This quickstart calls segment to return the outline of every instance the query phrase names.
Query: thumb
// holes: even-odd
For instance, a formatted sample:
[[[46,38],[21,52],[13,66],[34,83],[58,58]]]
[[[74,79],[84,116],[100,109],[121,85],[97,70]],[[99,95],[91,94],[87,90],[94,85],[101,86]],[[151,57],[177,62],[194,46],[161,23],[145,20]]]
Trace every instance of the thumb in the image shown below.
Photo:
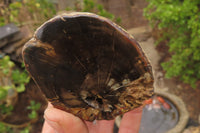
[[[55,132],[60,133],[88,133],[88,130],[86,126],[83,121],[79,118],[71,114],[55,108],[53,108],[53,106],[49,104],[47,108],[44,113],[45,122],[55,130]]]

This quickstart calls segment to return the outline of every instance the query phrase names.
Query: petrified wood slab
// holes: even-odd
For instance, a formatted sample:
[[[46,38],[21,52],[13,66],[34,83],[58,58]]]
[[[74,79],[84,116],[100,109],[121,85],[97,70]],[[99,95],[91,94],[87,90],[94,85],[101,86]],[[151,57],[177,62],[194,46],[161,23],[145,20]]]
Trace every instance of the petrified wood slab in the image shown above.
[[[153,93],[153,79],[151,67],[148,61],[139,45],[129,34],[116,24],[105,18],[89,13],[70,13],[57,16],[48,21],[38,28],[34,36],[24,47],[23,52],[23,56],[26,68],[27,69],[38,86],[43,92],[48,100],[57,108],[67,111],[85,120],[90,121],[104,119],[108,120],[113,119],[117,116],[140,106],[143,105],[143,101],[151,97]]]

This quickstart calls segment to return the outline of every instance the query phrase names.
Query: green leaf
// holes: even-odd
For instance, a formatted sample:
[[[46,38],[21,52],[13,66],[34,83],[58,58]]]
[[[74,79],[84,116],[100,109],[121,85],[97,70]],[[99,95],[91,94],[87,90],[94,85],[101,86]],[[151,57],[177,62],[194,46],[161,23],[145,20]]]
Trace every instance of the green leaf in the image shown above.
[[[17,69],[15,70],[13,70],[12,74],[12,78],[14,82],[14,83],[19,84],[20,84],[23,83],[21,84],[28,83],[30,78],[29,78],[27,73],[26,72],[26,71],[21,72]]]
[[[20,93],[25,91],[25,85],[23,84],[21,84],[17,87],[16,88],[17,92]]]
[[[11,127],[10,127],[6,125],[1,122],[0,123],[0,133],[14,133]]]
[[[8,106],[4,104],[0,104],[0,109],[2,114],[10,114],[13,109],[13,106],[11,105]]]
[[[29,133],[30,131],[29,132],[29,127],[28,127],[24,128],[24,129],[19,132],[21,133]]]
[[[7,94],[7,90],[3,89],[2,88],[1,86],[0,89],[0,100],[2,100],[6,98]]]
[[[38,110],[40,109],[41,105],[40,103],[36,103],[36,102],[32,100],[31,102],[30,100],[30,104],[31,105],[27,106],[27,109],[31,110],[31,113],[28,114],[28,116],[30,119],[34,119],[38,116],[37,111]]]
[[[32,112],[28,114],[28,116],[30,119],[34,119],[37,118],[37,113],[34,109]]]

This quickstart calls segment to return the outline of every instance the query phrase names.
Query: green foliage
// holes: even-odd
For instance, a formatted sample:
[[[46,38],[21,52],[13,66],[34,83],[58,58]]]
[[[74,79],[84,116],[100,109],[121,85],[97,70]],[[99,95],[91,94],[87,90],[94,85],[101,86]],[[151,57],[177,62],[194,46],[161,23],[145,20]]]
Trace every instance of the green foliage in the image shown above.
[[[108,12],[104,9],[102,5],[97,5],[98,12],[97,13],[98,15],[103,16],[112,20],[114,20],[115,16],[112,14]]]
[[[11,72],[11,70],[14,66],[14,64],[11,60],[10,62],[10,57],[9,56],[5,56],[1,59],[0,60],[0,70],[4,73],[2,74],[9,75]]]
[[[84,4],[82,11],[85,12],[93,12],[95,9],[97,4],[92,0],[84,0],[83,3],[84,1],[83,5]]]
[[[13,106],[12,105],[8,105],[8,106],[4,104],[0,104],[0,110],[1,112],[0,113],[4,115],[5,114],[10,114],[13,109]]]
[[[22,7],[22,3],[18,2],[13,2],[15,3],[11,3],[9,6],[10,14],[9,18],[11,22],[15,22],[18,23],[16,19],[18,17],[20,10]]]
[[[31,101],[29,106],[26,108],[32,111],[28,114],[28,116],[30,119],[34,119],[38,117],[37,110],[39,110],[41,106],[41,104],[39,103],[34,102],[36,101]]]
[[[35,13],[40,13],[41,16],[45,17],[45,19],[51,18],[52,16],[56,14],[56,11],[54,6],[51,2],[50,4],[50,0],[24,0],[25,6],[28,7],[29,12],[32,13],[37,14]]]
[[[24,83],[28,83],[30,79],[28,76],[26,71],[21,72],[17,69],[15,70],[13,70],[12,75],[12,79],[14,83],[16,86],[17,93],[18,92],[23,92],[25,89]]]
[[[0,99],[1,99],[5,98],[9,90],[9,89],[13,89],[17,91],[18,92],[23,92],[25,89],[25,84],[29,82],[30,78],[25,70],[21,72],[19,69],[14,69],[15,64],[11,61],[9,56],[5,56],[1,59],[0,60],[0,72],[1,76],[0,78],[3,80],[0,87]],[[11,81],[8,80],[11,78]]]
[[[6,22],[5,23],[5,18],[2,16],[0,16],[0,26],[4,26]]]
[[[3,26],[7,24],[12,22],[18,25],[26,24],[27,23],[31,23],[28,21],[31,21],[39,24],[37,26],[38,26],[43,23],[43,21],[52,17],[56,14],[56,11],[54,6],[53,3],[49,2],[51,0],[19,0],[13,2],[7,6],[1,9],[0,7],[0,14],[2,14],[2,16],[0,16],[0,26]],[[23,14],[23,19],[22,17]],[[38,22],[39,20],[39,23]]]
[[[25,84],[28,83],[30,78],[25,70],[23,71],[18,71],[20,70],[16,69],[15,64],[11,61],[9,56],[5,56],[2,58],[0,58],[0,111],[1,115],[10,115],[13,109],[13,105],[9,102],[7,101],[13,100],[8,98],[16,95],[14,95],[14,94],[22,92],[25,90]],[[5,125],[1,123],[0,124],[0,132],[2,131],[9,132],[11,127],[7,126],[3,127]],[[8,129],[9,131],[7,131]]]
[[[11,127],[5,125],[4,123],[0,122],[0,133],[14,133]]]
[[[15,2],[11,3],[8,7],[4,7],[4,8],[0,10],[0,12],[2,15],[0,18],[0,26],[3,26],[7,24],[8,23],[13,22],[17,24],[19,23],[17,17],[19,16],[20,10],[23,6],[21,2]]]
[[[186,0],[148,0],[149,4],[145,11],[145,15],[148,19],[153,27],[157,27],[163,31],[163,37],[158,41],[164,40],[168,40],[169,51],[171,54],[171,58],[168,62],[162,63],[162,67],[166,70],[166,77],[178,77],[186,83],[188,83],[194,88],[196,87],[196,83],[200,78],[200,21],[200,1]]]
[[[30,131],[29,132],[29,127],[28,127],[24,128],[24,129],[19,132],[21,133],[29,133]]]
[[[103,5],[96,3],[96,1],[94,0],[83,0],[83,8],[80,10],[83,12],[92,12],[104,17],[108,18],[116,22],[116,23],[120,23],[121,22],[121,18],[119,17],[116,18],[114,15],[108,12],[104,9]],[[69,8],[66,8],[66,10],[69,10]],[[79,9],[74,9],[77,10]]]
[[[5,124],[7,123],[0,122],[0,133],[15,133],[15,129],[14,131],[13,128],[9,125]],[[20,130],[20,133],[29,133],[30,132],[29,129],[30,131],[29,126],[26,127]]]
[[[10,88],[7,86],[3,86],[5,87],[0,86],[0,100],[5,99],[7,95],[7,93]]]

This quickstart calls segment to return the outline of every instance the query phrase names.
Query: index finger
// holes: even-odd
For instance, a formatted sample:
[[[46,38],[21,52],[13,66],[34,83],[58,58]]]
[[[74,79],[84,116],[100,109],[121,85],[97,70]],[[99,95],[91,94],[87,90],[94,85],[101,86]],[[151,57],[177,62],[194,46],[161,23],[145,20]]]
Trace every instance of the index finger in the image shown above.
[[[122,119],[120,124],[119,133],[137,133],[139,132],[140,124],[142,116],[142,108],[138,108],[136,109],[131,111],[127,113],[125,113]]]

